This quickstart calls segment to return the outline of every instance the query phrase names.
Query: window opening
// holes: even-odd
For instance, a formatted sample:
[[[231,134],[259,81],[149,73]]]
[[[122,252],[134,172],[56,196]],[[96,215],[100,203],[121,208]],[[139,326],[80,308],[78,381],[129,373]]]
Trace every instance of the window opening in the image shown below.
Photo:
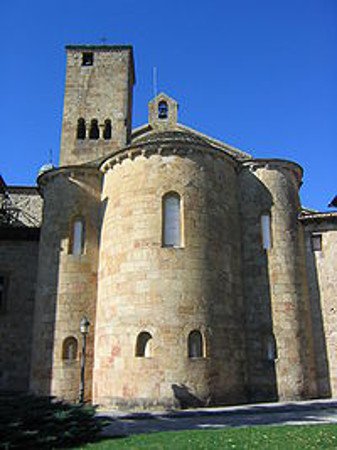
[[[191,331],[188,337],[188,356],[191,358],[199,357],[203,357],[204,356],[203,347],[203,339],[201,334],[199,330],[195,330]]]
[[[71,244],[71,249],[70,253],[76,256],[78,256],[84,253],[84,249],[85,235],[84,237],[85,232],[84,227],[84,223],[83,219],[76,219],[73,223],[72,229]]]
[[[111,120],[108,119],[106,120],[105,121],[103,134],[103,138],[106,140],[107,140],[111,139],[112,129],[111,124]]]
[[[262,239],[262,243],[263,249],[267,250],[271,248],[272,244],[271,237],[271,219],[270,214],[263,214],[261,217],[261,223]]]
[[[151,355],[151,350],[150,345],[152,338],[151,334],[147,332],[142,332],[138,335],[136,345],[136,357],[150,357]]]
[[[7,284],[7,280],[5,276],[1,275],[0,276],[0,313],[5,311],[6,303],[6,298]]]
[[[267,349],[266,347],[267,359],[269,361],[273,361],[277,359],[277,351],[276,340],[274,334],[272,334],[268,336],[267,341]]]
[[[92,139],[99,139],[99,132],[98,121],[95,119],[94,118],[91,122],[91,124],[89,134],[89,138]]]
[[[93,53],[91,52],[86,52],[82,53],[82,66],[91,66],[93,65],[94,57]]]
[[[86,137],[86,126],[85,121],[83,118],[79,118],[81,119],[78,119],[77,128],[77,139],[79,139],[84,140]]]
[[[77,339],[74,337],[70,336],[65,339],[63,343],[62,354],[62,359],[68,361],[74,361],[77,359],[78,347]]]
[[[167,119],[168,117],[168,105],[166,101],[160,101],[158,104],[158,118],[161,119]]]
[[[181,200],[179,194],[171,192],[164,195],[163,200],[163,246],[170,247],[181,247],[181,206],[180,208]]]
[[[311,240],[312,250],[315,251],[321,251],[322,249],[322,235],[320,234],[314,234],[311,236]]]

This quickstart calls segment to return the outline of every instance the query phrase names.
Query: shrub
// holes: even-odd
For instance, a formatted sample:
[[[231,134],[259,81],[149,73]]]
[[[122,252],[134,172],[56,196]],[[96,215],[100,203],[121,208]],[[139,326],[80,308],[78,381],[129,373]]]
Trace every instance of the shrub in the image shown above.
[[[29,448],[40,449],[47,449],[73,446],[75,444],[94,441],[98,439],[98,434],[103,425],[102,419],[95,418],[96,408],[90,405],[86,405],[70,404],[51,397],[39,397],[31,395],[4,395],[0,396],[0,448],[7,449]]]

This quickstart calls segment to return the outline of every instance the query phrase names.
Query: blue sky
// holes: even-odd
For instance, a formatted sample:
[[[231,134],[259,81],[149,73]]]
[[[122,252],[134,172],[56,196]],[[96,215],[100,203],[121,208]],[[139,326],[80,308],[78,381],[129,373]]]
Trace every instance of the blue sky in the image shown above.
[[[36,0],[3,1],[1,9],[2,25],[0,30],[2,63],[0,72],[1,102],[0,114],[2,137],[0,156],[0,170],[8,184],[34,185],[39,167],[49,159],[49,149],[52,148],[54,164],[58,163],[65,69],[65,44],[101,44],[100,38],[107,37],[107,44],[130,44],[134,45],[137,81],[135,89],[133,126],[147,122],[147,104],[152,96],[152,68],[158,67],[158,89],[174,97],[179,103],[179,121],[246,151],[258,158],[271,157],[290,159],[299,162],[305,170],[304,184],[301,190],[302,204],[319,209],[326,209],[327,204],[337,192],[337,0],[222,0],[196,1],[100,0],[59,0],[52,2]]]

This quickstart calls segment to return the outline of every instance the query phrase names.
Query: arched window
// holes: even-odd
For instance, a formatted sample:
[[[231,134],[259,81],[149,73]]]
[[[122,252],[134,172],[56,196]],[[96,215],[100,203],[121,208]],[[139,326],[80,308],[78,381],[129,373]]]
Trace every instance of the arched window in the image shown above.
[[[136,349],[135,356],[140,357],[150,357],[151,355],[151,343],[152,337],[150,333],[146,332],[142,332],[137,336]]]
[[[78,345],[77,340],[75,337],[71,336],[66,338],[63,342],[62,351],[62,359],[66,361],[74,361],[77,359],[78,349]]]
[[[269,213],[265,213],[261,215],[261,225],[262,243],[263,249],[267,250],[271,248],[272,247],[271,226],[271,217]]]
[[[274,334],[271,334],[266,337],[266,356],[268,361],[273,361],[277,359],[277,349],[276,340]]]
[[[111,120],[107,119],[104,124],[103,138],[106,140],[107,140],[111,139],[112,129],[111,124]]]
[[[190,358],[199,357],[203,357],[204,355],[203,340],[202,335],[199,330],[194,330],[192,331],[191,331],[188,337],[188,355]]]
[[[79,118],[78,120],[77,127],[77,139],[84,140],[86,137],[86,126],[85,121],[83,118]]]
[[[73,221],[70,239],[69,253],[78,256],[84,253],[85,235],[85,227],[83,218],[78,218]]]
[[[167,119],[168,117],[168,105],[166,101],[163,100],[158,103],[158,118],[161,119]]]
[[[92,139],[96,140],[99,139],[99,132],[98,121],[95,119],[94,118],[91,122],[89,134],[89,138]]]
[[[179,194],[175,192],[170,192],[164,195],[162,203],[163,213],[163,231],[162,242],[163,246],[168,247],[181,247],[181,200]]]

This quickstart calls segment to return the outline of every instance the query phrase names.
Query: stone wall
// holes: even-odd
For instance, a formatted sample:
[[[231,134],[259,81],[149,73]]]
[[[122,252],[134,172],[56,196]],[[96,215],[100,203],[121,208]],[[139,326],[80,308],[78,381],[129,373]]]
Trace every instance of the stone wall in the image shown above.
[[[134,81],[132,48],[128,46],[67,46],[67,64],[60,159],[60,166],[71,165],[95,160],[126,145],[129,140],[131,131],[132,92]],[[86,129],[86,139],[77,139],[77,123],[80,118],[85,119]],[[100,139],[89,139],[90,124],[93,119],[98,121]],[[106,119],[111,120],[112,132],[111,138],[107,140],[103,138],[104,123]],[[82,65],[82,54],[88,52],[93,53],[93,65]]]
[[[312,335],[312,330],[305,264],[305,251],[302,228],[298,220],[300,209],[298,191],[301,180],[301,169],[293,163],[275,160],[257,160],[246,163],[241,175],[243,243],[245,300],[245,314],[248,385],[251,401],[278,398],[282,400],[313,397],[316,393],[315,375]],[[272,244],[269,250],[262,249],[261,216],[264,212],[270,214]],[[274,360],[269,360],[266,339],[274,334],[276,346]]]
[[[243,309],[242,302],[240,256],[241,251],[235,162],[223,154],[223,158],[211,156],[209,149],[194,149],[175,142],[173,147],[168,144],[158,152],[158,146],[147,155],[148,147],[131,149],[120,164],[107,162],[102,200],[106,205],[101,236],[98,297],[95,341],[94,402],[108,406],[131,407],[220,404],[244,402],[243,343],[242,323]],[[179,248],[162,247],[162,200],[164,193],[175,191],[181,196],[183,240]],[[188,358],[188,334],[195,329],[202,332],[205,344],[205,357]],[[135,353],[137,337],[142,330],[152,334],[152,347],[150,357],[137,357]]]
[[[303,216],[302,220],[305,230],[307,258],[311,304],[313,317],[314,329],[315,354],[318,379],[318,393],[320,397],[335,397],[337,394],[337,325],[336,279],[337,263],[337,215],[324,218],[319,213],[310,219]],[[312,235],[321,236],[321,250],[313,251],[312,239]]]
[[[76,400],[78,396],[80,373],[80,363],[81,337],[79,327],[81,319],[85,314],[92,324],[88,338],[86,382],[86,400],[90,399],[92,387],[93,343],[97,287],[98,247],[100,219],[100,201],[101,181],[99,172],[95,169],[82,167],[77,169],[61,169],[46,173],[39,180],[44,196],[44,217],[41,232],[38,279],[36,300],[31,382],[31,389],[36,393],[53,395],[70,400]],[[74,219],[83,218],[85,226],[85,240],[83,254],[77,255],[72,254],[70,241]],[[63,344],[68,337],[74,337],[79,345],[74,360],[66,360],[63,356]]]
[[[34,241],[15,240],[9,241],[0,240],[0,274],[6,277],[7,281],[4,306],[0,311],[0,390],[15,391],[24,391],[28,390],[32,339],[32,334],[34,303],[37,270],[38,242]]]

